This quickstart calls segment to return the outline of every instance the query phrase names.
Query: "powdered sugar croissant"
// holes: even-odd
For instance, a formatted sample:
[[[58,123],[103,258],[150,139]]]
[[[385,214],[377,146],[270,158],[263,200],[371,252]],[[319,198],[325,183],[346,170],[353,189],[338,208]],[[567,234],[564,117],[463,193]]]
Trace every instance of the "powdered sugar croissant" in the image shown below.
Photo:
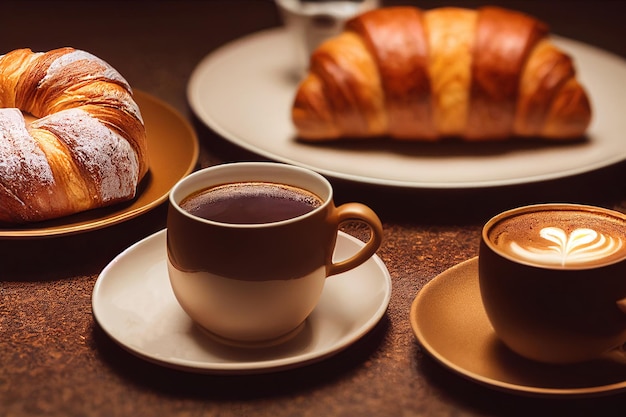
[[[325,42],[312,54],[309,72],[298,88],[292,110],[292,118],[300,139],[315,141],[330,140],[345,137],[370,137],[383,136],[408,140],[435,140],[445,137],[458,137],[467,140],[485,140],[502,139],[518,136],[564,139],[578,138],[584,134],[591,120],[591,105],[587,94],[577,79],[572,59],[552,43],[548,35],[548,27],[540,21],[522,13],[495,7],[486,7],[475,10],[448,7],[424,11],[418,8],[401,6],[383,8],[367,12],[347,22],[343,33]]]
[[[86,52],[69,48],[62,48],[43,53],[35,53],[28,49],[19,49],[0,56],[0,223],[21,223],[45,220],[112,204],[134,198],[139,182],[148,171],[147,145],[144,126],[140,111],[133,98],[131,89],[126,80],[106,62]],[[25,122],[24,114],[34,116],[32,123]]]

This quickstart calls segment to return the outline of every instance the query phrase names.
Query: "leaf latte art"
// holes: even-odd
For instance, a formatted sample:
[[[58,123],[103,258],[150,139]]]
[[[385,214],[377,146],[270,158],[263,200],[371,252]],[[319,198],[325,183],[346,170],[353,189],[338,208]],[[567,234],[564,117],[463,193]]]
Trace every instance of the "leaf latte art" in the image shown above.
[[[577,265],[600,260],[616,253],[623,247],[623,241],[618,237],[607,236],[589,228],[581,228],[573,230],[569,235],[563,230],[557,227],[546,227],[540,230],[540,237],[554,243],[542,247],[534,246],[521,247],[516,241],[510,244],[511,251],[519,257],[535,263],[564,266]]]

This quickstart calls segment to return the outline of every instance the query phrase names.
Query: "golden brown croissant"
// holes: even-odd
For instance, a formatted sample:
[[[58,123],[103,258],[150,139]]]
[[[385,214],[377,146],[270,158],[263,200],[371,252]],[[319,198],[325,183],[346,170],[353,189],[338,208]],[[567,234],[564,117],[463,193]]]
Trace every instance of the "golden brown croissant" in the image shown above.
[[[543,23],[522,13],[495,7],[486,7],[475,10],[448,7],[425,11],[409,6],[382,8],[365,13],[347,22],[343,32],[322,44],[311,56],[309,72],[298,88],[292,110],[292,118],[300,138],[306,140],[328,140],[344,137],[366,137],[383,136],[411,140],[434,140],[444,137],[458,137],[468,140],[489,140],[521,136],[557,139],[577,138],[584,134],[591,120],[591,107],[586,92],[577,81],[572,59],[553,45],[548,37],[548,27]]]
[[[50,219],[131,199],[135,196],[138,183],[148,171],[147,148],[144,125],[139,108],[133,99],[131,88],[123,77],[104,61],[86,52],[69,48],[61,48],[44,53],[34,53],[29,49],[19,49],[0,56],[0,223],[21,223]],[[24,113],[27,119],[35,118],[31,123],[25,122]]]

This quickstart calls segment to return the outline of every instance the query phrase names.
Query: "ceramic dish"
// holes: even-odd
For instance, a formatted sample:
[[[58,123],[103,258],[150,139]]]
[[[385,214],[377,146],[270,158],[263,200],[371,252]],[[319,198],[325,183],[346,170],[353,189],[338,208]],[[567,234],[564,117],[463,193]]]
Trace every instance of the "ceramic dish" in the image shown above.
[[[623,134],[626,129],[626,121],[621,109],[626,108],[626,74],[626,61],[614,55],[582,43],[562,38],[555,38],[555,42],[574,57],[580,80],[590,93],[594,111],[594,118],[586,141],[564,144],[511,141],[495,143],[385,143],[381,141],[361,141],[354,143],[309,144],[297,141],[290,117],[290,110],[296,88],[296,80],[290,70],[292,55],[290,40],[283,29],[273,29],[250,35],[226,45],[210,54],[197,65],[188,84],[187,97],[195,114],[210,128],[232,143],[267,158],[310,168],[328,176],[351,181],[388,186],[437,189],[452,188],[473,188],[510,185],[560,178],[591,171],[614,164],[626,158]]]
[[[141,110],[146,128],[150,166],[150,171],[139,187],[137,197],[132,201],[105,208],[92,210],[61,218],[13,228],[0,228],[0,238],[32,238],[74,234],[98,229],[116,224],[138,216],[165,202],[170,190],[177,181],[191,172],[195,167],[199,152],[199,146],[196,133],[186,119],[168,104],[144,92],[135,90],[135,98]]]
[[[595,361],[581,364],[561,366],[543,364],[524,359],[508,349],[496,337],[482,305],[478,280],[478,258],[474,258],[451,268],[433,279],[420,290],[413,302],[410,313],[411,324],[418,341],[425,351],[441,364],[464,377],[493,388],[514,393],[536,396],[549,396],[578,397],[603,395],[626,391],[626,366],[607,361]]]
[[[306,322],[304,327],[296,337],[282,345],[264,349],[252,349],[227,347],[216,342],[196,326],[177,303],[170,286],[166,264],[165,229],[133,245],[119,255],[102,271],[94,287],[92,301],[93,313],[98,323],[112,339],[138,357],[163,366],[191,372],[219,374],[244,374],[269,372],[297,367],[319,361],[344,349],[359,339],[377,324],[386,311],[390,299],[391,283],[389,273],[380,258],[375,256],[353,270],[328,278],[318,305]],[[349,256],[364,244],[359,240],[344,233],[340,233],[335,254],[340,259]]]

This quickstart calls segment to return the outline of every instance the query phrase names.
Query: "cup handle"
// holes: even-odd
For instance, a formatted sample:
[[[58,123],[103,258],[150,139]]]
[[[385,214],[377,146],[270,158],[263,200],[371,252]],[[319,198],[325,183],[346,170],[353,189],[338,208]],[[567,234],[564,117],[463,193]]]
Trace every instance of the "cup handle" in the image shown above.
[[[603,358],[626,365],[626,340],[622,345],[612,349],[604,354]],[[626,298],[616,301],[617,306],[620,310],[626,314]]]
[[[329,276],[345,272],[358,266],[373,256],[380,246],[382,241],[383,231],[382,223],[374,211],[364,204],[358,203],[345,203],[335,209],[335,213],[338,225],[349,220],[360,220],[366,223],[370,229],[370,238],[360,250],[352,256],[344,260],[337,262],[331,262],[327,270],[327,276]]]
[[[626,341],[622,345],[612,349],[602,355],[602,358],[625,365],[626,365]]]

